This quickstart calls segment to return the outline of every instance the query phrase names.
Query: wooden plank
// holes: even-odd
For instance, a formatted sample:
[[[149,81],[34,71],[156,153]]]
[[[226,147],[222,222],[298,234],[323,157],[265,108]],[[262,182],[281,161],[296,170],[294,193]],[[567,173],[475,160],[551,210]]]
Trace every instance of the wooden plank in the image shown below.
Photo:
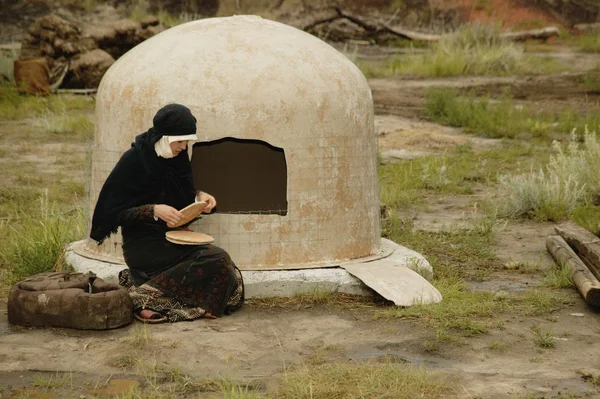
[[[564,239],[567,243],[589,267],[596,278],[600,280],[600,238],[595,235],[584,228],[572,222],[568,222],[555,226],[556,233]]]
[[[574,282],[580,293],[587,303],[594,306],[600,306],[600,283],[593,273],[587,267],[569,246],[567,242],[560,236],[549,236],[546,241],[546,246],[548,250],[557,262],[568,265],[571,270]]]

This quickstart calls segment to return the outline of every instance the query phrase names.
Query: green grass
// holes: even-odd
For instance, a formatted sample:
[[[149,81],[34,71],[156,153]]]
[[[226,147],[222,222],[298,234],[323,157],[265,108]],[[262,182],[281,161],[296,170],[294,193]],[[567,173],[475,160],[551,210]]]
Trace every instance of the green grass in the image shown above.
[[[38,117],[38,125],[45,133],[49,133],[54,136],[61,136],[66,138],[79,137],[86,140],[90,140],[93,138],[94,124],[87,115],[69,113],[64,111],[58,113],[52,112],[46,112],[42,115]]]
[[[554,348],[556,347],[556,339],[552,333],[547,331],[542,330],[536,327],[531,328],[533,335],[533,341],[536,346],[543,349]]]
[[[579,50],[583,52],[594,53],[600,53],[600,34],[586,34],[588,35],[573,36],[571,42],[573,44],[577,46]]]
[[[313,398],[326,399],[349,398],[411,399],[418,397],[435,398],[452,397],[457,392],[457,386],[455,381],[421,367],[402,366],[390,363],[378,364],[359,364],[336,363],[317,366],[303,367],[285,373],[282,383],[272,397],[279,399],[305,399]]]
[[[93,110],[95,102],[90,98],[85,96],[57,95],[50,95],[45,97],[25,95],[19,94],[16,88],[0,85],[0,120],[10,120],[41,117],[50,113],[56,114],[78,110]]]
[[[565,263],[558,263],[555,267],[550,270],[544,277],[544,282],[547,286],[555,288],[573,288],[575,287],[573,279],[572,272],[571,268]]]
[[[31,383],[32,386],[48,390],[52,389],[53,390],[70,387],[73,388],[73,382],[72,373],[65,374],[59,375],[58,372],[54,375],[49,375],[37,373],[33,376]]]
[[[468,229],[458,229],[440,232],[432,232],[413,229],[413,222],[409,219],[404,219],[393,216],[385,222],[383,228],[384,236],[424,255],[434,268],[436,279],[450,279],[450,286],[455,287],[455,279],[481,280],[488,276],[492,271],[502,269],[502,264],[498,260],[492,246],[494,237],[493,231],[488,231],[483,234],[479,231]]]
[[[380,201],[394,209],[399,209],[411,207],[417,204],[423,204],[427,195],[436,194],[461,195],[472,194],[478,185],[494,185],[498,180],[499,174],[511,174],[537,167],[547,160],[550,149],[547,145],[532,143],[516,143],[507,141],[487,150],[478,152],[457,148],[435,156],[429,156],[418,158],[408,161],[379,165],[380,195]]]
[[[397,75],[405,75],[425,77],[442,77],[466,75],[500,75],[545,73],[556,72],[563,69],[553,60],[548,58],[536,57],[525,54],[522,46],[515,43],[501,38],[499,27],[495,25],[474,24],[460,27],[457,31],[442,36],[439,41],[431,44],[428,50],[395,56],[379,66],[363,62],[357,62],[358,66],[367,77],[389,77]]]
[[[463,128],[466,132],[486,137],[498,137],[514,138],[524,134],[534,137],[548,138],[549,134],[561,134],[566,137],[573,129],[584,130],[586,126],[593,128],[600,126],[600,114],[591,111],[580,113],[572,108],[566,108],[557,113],[540,112],[529,107],[516,104],[514,100],[504,95],[498,100],[493,100],[487,97],[477,97],[472,93],[461,94],[455,89],[431,89],[426,96],[425,112],[432,121],[445,125]]]
[[[5,270],[10,277],[3,282],[15,282],[31,275],[52,270],[69,270],[69,265],[65,264],[63,257],[64,246],[82,236],[83,216],[82,212],[76,212],[66,215],[59,214],[53,207],[48,204],[47,199],[42,197],[40,201],[40,214],[32,217],[23,214],[19,223],[14,226],[7,222],[0,228],[6,229],[3,239],[3,244],[0,250],[0,268]]]

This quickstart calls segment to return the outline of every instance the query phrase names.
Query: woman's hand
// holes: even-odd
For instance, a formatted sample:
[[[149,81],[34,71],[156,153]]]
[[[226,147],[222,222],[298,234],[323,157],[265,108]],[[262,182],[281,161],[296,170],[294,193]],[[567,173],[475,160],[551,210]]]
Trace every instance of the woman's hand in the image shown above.
[[[207,193],[201,191],[199,192],[198,192],[196,197],[199,202],[205,202],[208,204],[207,205],[202,212],[205,213],[209,213],[217,204],[215,198],[211,195]]]
[[[168,205],[162,204],[158,204],[154,206],[154,217],[158,218],[164,221],[169,224],[173,225],[178,223],[182,219],[183,215],[179,211],[172,207]]]

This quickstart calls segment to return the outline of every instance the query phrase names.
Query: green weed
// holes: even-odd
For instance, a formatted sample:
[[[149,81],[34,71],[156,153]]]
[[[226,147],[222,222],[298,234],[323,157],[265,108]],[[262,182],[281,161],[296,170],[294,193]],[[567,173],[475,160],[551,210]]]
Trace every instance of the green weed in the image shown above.
[[[542,330],[536,327],[532,327],[531,329],[534,335],[533,339],[534,343],[537,347],[545,349],[550,348],[555,348],[556,344],[556,339],[552,333]]]
[[[281,383],[273,397],[280,399],[295,398],[293,399],[314,398],[332,399],[339,398],[392,398],[396,399],[422,397],[452,397],[457,391],[456,383],[424,368],[409,366],[401,366],[392,363],[372,364],[367,365],[355,364],[335,363],[301,368],[286,372]]]
[[[571,268],[565,263],[558,263],[556,267],[551,269],[544,277],[544,282],[547,286],[555,288],[572,288],[575,286],[574,283]]]
[[[582,114],[571,108],[566,108],[558,113],[548,113],[538,112],[526,106],[518,105],[511,98],[504,96],[494,101],[487,97],[477,97],[472,93],[461,94],[454,89],[431,89],[426,95],[425,112],[430,119],[441,124],[451,126],[463,128],[467,132],[486,137],[499,137],[514,138],[523,134],[543,138],[553,133],[566,135],[574,129],[582,131],[588,126],[593,127],[600,126],[600,116],[595,112],[589,112]]]
[[[83,236],[82,227],[83,223],[81,211],[66,215],[58,214],[55,209],[48,204],[47,196],[40,198],[40,214],[28,220],[24,214],[20,225],[16,227],[11,226],[3,245],[0,249],[0,258],[3,268],[10,270],[13,282],[35,274],[52,270],[69,270],[69,265],[64,263],[63,254],[65,245]]]

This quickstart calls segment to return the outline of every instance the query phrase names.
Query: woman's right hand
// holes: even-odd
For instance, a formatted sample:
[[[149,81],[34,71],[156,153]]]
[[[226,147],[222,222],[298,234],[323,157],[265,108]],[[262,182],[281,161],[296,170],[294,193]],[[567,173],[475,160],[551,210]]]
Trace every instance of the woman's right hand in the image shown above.
[[[168,205],[162,204],[158,204],[154,206],[154,217],[158,218],[164,221],[168,224],[173,225],[178,223],[182,219],[183,215],[179,211],[172,207]]]

